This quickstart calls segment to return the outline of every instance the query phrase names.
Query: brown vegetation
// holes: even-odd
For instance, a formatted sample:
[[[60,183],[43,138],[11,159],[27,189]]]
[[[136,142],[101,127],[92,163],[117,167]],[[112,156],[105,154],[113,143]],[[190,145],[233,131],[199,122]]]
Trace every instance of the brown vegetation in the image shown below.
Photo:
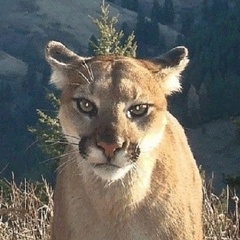
[[[25,181],[17,185],[14,181],[1,180],[0,183],[1,187],[0,191],[0,239],[5,240],[28,240],[33,239],[44,240],[49,239],[50,227],[50,223],[53,213],[53,203],[52,199],[53,195],[53,190],[44,178],[42,182],[32,183]],[[205,240],[222,240],[229,239],[236,240],[240,238],[239,223],[240,219],[239,212],[239,198],[234,190],[226,187],[219,196],[213,193],[212,179],[208,182],[204,182],[203,193],[204,191],[204,208],[203,215]]]
[[[3,240],[28,240],[32,239],[45,240],[49,239],[50,231],[50,221],[52,217],[53,213],[53,203],[52,199],[53,195],[53,191],[50,185],[43,178],[42,182],[33,183],[26,181],[26,180],[18,185],[14,181],[1,180],[0,183],[1,188],[0,191],[0,239]]]
[[[240,239],[240,233],[239,222],[240,218],[239,213],[240,213],[239,208],[239,198],[236,193],[236,189],[232,189],[228,187],[224,188],[219,196],[213,193],[213,176],[208,183],[203,180],[203,195],[204,193],[203,209],[204,237],[205,240],[224,240],[228,239],[235,240]]]

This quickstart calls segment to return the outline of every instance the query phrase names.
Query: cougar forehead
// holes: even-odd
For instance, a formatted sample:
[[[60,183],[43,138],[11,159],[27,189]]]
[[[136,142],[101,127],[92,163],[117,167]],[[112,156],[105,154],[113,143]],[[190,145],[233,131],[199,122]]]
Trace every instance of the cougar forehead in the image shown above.
[[[71,82],[65,90],[62,99],[64,101],[68,95],[68,91],[70,90],[69,98],[73,94],[84,94],[95,97],[96,99],[107,100],[108,103],[112,103],[115,101],[132,101],[132,102],[140,100],[141,101],[155,101],[159,103],[164,100],[164,92],[161,88],[161,86],[155,78],[154,74],[143,65],[141,61],[135,59],[114,57],[98,57],[85,62],[88,67],[88,69],[84,66],[80,66],[77,71],[79,72],[78,77],[71,79]],[[89,83],[83,84],[84,78],[88,79]]]

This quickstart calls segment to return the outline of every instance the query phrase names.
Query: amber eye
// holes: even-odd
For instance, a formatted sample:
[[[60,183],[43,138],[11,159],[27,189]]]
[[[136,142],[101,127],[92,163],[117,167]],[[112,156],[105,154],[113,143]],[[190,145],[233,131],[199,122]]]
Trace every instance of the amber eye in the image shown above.
[[[91,116],[93,116],[97,114],[97,108],[95,104],[88,100],[84,98],[75,98],[74,100],[76,103],[77,107],[79,111],[85,114],[87,114]]]
[[[149,109],[149,105],[147,104],[138,104],[140,105],[135,105],[129,108],[128,112],[128,116],[131,118],[141,117],[147,115]]]

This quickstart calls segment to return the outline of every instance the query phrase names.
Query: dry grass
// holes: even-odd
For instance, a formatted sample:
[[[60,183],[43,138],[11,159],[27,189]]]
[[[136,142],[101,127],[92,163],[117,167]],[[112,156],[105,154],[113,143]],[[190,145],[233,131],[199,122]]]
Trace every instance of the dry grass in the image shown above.
[[[0,183],[1,187],[0,200],[0,239],[3,240],[46,240],[50,238],[50,221],[52,217],[53,213],[53,191],[50,185],[49,185],[44,178],[41,183],[32,183],[24,181],[18,187],[14,181],[10,182],[6,180],[2,180]]]
[[[0,240],[28,240],[32,239],[37,240],[45,240],[49,239],[50,233],[50,223],[53,213],[53,190],[44,178],[41,183],[32,183],[25,181],[18,186],[14,181],[10,182],[6,180],[0,181],[1,190],[0,197]],[[230,239],[235,240],[240,239],[239,222],[239,199],[237,196],[235,191],[228,188],[224,189],[221,195],[218,196],[213,193],[212,180],[207,183],[204,181],[203,194],[204,192],[204,208],[203,215],[205,240],[221,240]]]
[[[219,196],[213,193],[213,188],[212,184],[213,180],[213,176],[208,183],[203,180],[203,193],[204,197],[203,206],[204,239],[207,240],[228,240],[226,239],[236,240],[240,239],[240,231],[239,224],[240,218],[239,213],[240,215],[239,208],[239,198],[236,193],[236,189],[231,189],[227,186],[222,192]]]

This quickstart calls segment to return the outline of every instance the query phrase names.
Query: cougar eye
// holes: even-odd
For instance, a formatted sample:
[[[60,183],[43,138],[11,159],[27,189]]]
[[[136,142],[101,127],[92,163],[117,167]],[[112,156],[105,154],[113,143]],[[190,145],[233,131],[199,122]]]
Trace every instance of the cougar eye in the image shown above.
[[[76,102],[77,107],[79,111],[85,114],[87,114],[91,116],[93,116],[97,114],[97,108],[95,104],[88,100],[84,98],[80,98],[79,100],[78,98],[73,100]]]
[[[147,104],[138,104],[140,105],[136,105],[129,108],[128,112],[128,116],[131,118],[141,117],[147,114],[149,109],[149,105]]]

